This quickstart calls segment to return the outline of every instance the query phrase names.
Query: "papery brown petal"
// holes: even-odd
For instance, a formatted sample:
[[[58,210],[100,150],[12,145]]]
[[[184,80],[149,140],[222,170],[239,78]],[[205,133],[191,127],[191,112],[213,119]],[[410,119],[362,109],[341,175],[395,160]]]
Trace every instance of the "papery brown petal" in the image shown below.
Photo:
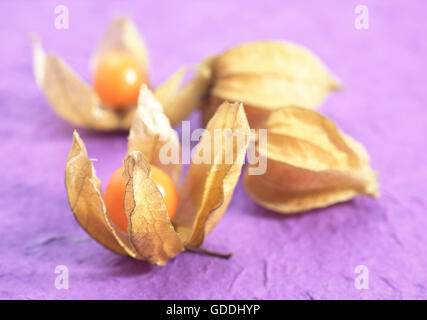
[[[214,116],[210,121],[199,143],[196,147],[196,153],[210,149],[210,163],[196,163],[193,158],[182,187],[179,191],[179,199],[177,212],[173,218],[173,222],[182,240],[186,245],[199,246],[207,235],[221,218],[230,202],[234,189],[240,175],[243,162],[249,140],[250,129],[243,109],[243,105],[238,103],[231,104],[225,101],[218,109]],[[237,137],[232,140],[232,148],[221,138],[222,143],[215,153],[214,149],[215,143],[219,142],[215,137],[215,132],[224,133],[224,128]],[[232,154],[232,161],[227,163],[225,156]]]
[[[245,113],[251,128],[251,129],[255,129],[264,128],[271,111],[263,108],[254,107],[246,104],[244,107]],[[202,125],[204,128],[215,113],[218,107],[222,103],[223,99],[212,96],[205,98],[200,107],[202,111],[201,116],[202,114]]]
[[[124,51],[129,53],[137,60],[144,72],[148,72],[148,55],[145,44],[136,26],[130,19],[123,17],[117,17],[112,22],[102,39],[95,53],[90,60],[90,68],[93,72],[97,64],[105,55],[115,51]]]
[[[88,85],[69,67],[59,58],[54,56],[45,54],[38,39],[33,38],[33,51],[34,73],[36,81],[57,114],[67,121],[74,125],[82,127],[103,130],[126,129],[130,124],[129,117],[134,111],[130,109],[123,111],[116,111],[102,107],[99,99],[93,88]]]
[[[181,174],[181,167],[180,154],[181,150],[178,135],[171,127],[170,121],[163,112],[163,107],[156,99],[150,90],[144,84],[140,91],[137,111],[130,130],[128,141],[128,152],[136,150],[142,152],[148,161],[164,170],[172,179],[177,187],[179,185]],[[165,157],[173,154],[177,155],[175,160],[167,163]]]
[[[248,169],[244,177],[244,186],[249,195],[257,202],[267,208],[283,213],[293,213],[326,206],[339,202],[345,201],[359,194],[378,197],[378,186],[375,173],[370,168],[368,155],[361,145],[338,130],[332,122],[314,111],[302,108],[292,107],[287,107],[276,110],[272,113],[267,123],[267,146],[257,145],[257,151],[266,158],[267,164],[265,173],[261,175],[250,175]]]
[[[173,126],[177,125],[189,115],[193,110],[199,106],[201,101],[207,93],[211,78],[210,59],[208,58],[197,67],[196,76],[181,89],[183,81],[188,68],[183,68],[174,74],[164,83],[155,90],[155,95],[156,97],[164,107],[164,111],[170,120]]]
[[[269,158],[275,159],[279,156],[279,161],[287,162],[293,160],[292,150],[288,150],[298,144],[309,144],[313,149],[307,148],[306,151],[311,152],[316,148],[318,148],[331,157],[336,158],[336,163],[330,166],[338,168],[359,168],[362,164],[362,160],[367,158],[366,152],[361,153],[360,148],[358,154],[346,142],[347,136],[340,133],[338,129],[333,122],[316,112],[302,108],[296,107],[286,107],[274,111],[270,116],[266,124],[268,132],[274,136],[279,135],[282,140],[274,144],[272,139],[268,146],[272,148],[283,143],[284,139],[289,139],[294,138],[295,143],[291,143],[284,149],[269,153]],[[297,158],[298,162],[297,166],[313,169],[319,169],[315,167],[310,167],[310,161],[322,160],[322,157],[310,157],[309,153],[305,163],[302,162],[303,158],[301,156]],[[286,151],[290,151],[288,156]],[[299,155],[301,153],[294,153]],[[289,156],[289,158],[284,157]]]
[[[277,108],[287,106],[299,106],[314,109],[318,107],[330,91],[340,86],[337,80],[332,76],[324,65],[313,53],[301,46],[289,43],[274,41],[260,41],[237,46],[212,59],[211,65],[212,73],[212,79],[209,94],[209,103],[202,108],[204,120],[209,119],[212,112],[223,100],[243,102],[251,128],[262,128],[269,113]]]
[[[259,41],[244,44],[234,47],[220,55],[214,60],[213,67],[215,76],[220,78],[239,75],[283,77],[296,81],[307,82],[331,88],[339,86],[337,80],[332,77],[327,69],[320,59],[307,49],[302,46],[290,43],[279,41]]]
[[[246,104],[269,110],[273,110],[285,106],[296,105],[314,109],[319,106],[320,102],[326,97],[329,92],[325,87],[310,82],[300,81],[297,84],[295,79],[268,75],[260,76],[244,75],[237,75],[220,78],[214,85],[211,91],[211,95],[226,100],[233,100],[242,101]]]
[[[168,259],[172,258],[180,252],[185,250],[178,235],[175,231],[169,218],[165,204],[162,195],[157,186],[150,176],[150,165],[141,152],[137,151],[133,151],[128,154],[124,161],[124,175],[127,181],[127,185],[125,197],[125,210],[128,217],[128,232],[131,245],[135,250],[137,254],[137,258],[141,258],[157,265],[164,265]]]
[[[72,147],[67,158],[65,172],[65,182],[69,204],[76,219],[79,223],[91,236],[108,249],[125,256],[126,252],[118,243],[111,232],[104,218],[106,213],[106,209],[100,189],[100,182],[96,176],[92,162],[87,156],[87,152],[83,142],[76,131],[74,131]]]

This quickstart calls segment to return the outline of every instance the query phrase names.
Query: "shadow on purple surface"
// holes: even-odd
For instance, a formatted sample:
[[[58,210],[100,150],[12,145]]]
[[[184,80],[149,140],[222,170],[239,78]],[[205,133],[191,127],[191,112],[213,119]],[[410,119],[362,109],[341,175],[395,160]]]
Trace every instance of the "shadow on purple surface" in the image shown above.
[[[145,261],[140,261],[133,259],[129,257],[121,256],[116,256],[112,264],[113,269],[110,275],[117,277],[131,277],[148,273],[152,271],[156,267]]]
[[[322,208],[312,209],[307,211],[291,214],[282,214],[265,208],[261,206],[254,202],[253,210],[247,210],[248,213],[262,218],[281,220],[290,219],[299,219],[306,216],[310,216],[314,214],[322,215],[327,213],[328,210],[336,210],[348,208],[357,208],[361,205],[358,204],[358,198],[352,199],[346,202],[334,204],[326,208]]]

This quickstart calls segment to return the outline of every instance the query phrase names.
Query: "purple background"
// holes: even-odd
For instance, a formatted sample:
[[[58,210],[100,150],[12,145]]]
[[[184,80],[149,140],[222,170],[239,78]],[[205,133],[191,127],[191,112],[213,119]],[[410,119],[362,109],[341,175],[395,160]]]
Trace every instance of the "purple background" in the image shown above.
[[[425,38],[427,2],[421,1],[244,1],[168,1],[124,3],[117,1],[60,1],[46,2],[2,1],[0,5],[1,38],[0,81],[0,299],[56,298],[61,299],[84,298],[177,299],[200,298],[344,299],[427,298],[427,201],[426,94],[427,47]],[[296,216],[283,216],[264,209],[252,202],[239,183],[227,213],[205,242],[206,247],[222,251],[232,251],[236,254],[229,261],[184,252],[162,268],[111,253],[89,238],[74,219],[68,205],[63,181],[65,160],[71,144],[73,127],[55,116],[36,86],[32,73],[32,60],[29,33],[36,32],[41,36],[45,49],[62,57],[83,77],[89,79],[88,58],[115,13],[128,13],[135,21],[145,38],[151,57],[151,78],[154,84],[159,84],[182,65],[199,61],[206,56],[245,41],[260,39],[284,39],[305,45],[314,51],[344,83],[345,90],[331,95],[320,110],[336,122],[341,128],[366,146],[371,156],[373,168],[379,172],[381,195],[379,200],[359,197],[350,202]],[[95,164],[99,177],[105,184],[111,172],[119,166],[126,151],[126,133],[100,133],[79,129],[91,157],[99,159]],[[54,29],[54,7],[63,3],[69,7],[70,30]],[[366,4],[371,12],[369,30],[356,30],[354,9],[357,4]],[[69,290],[56,290],[54,286],[56,265],[67,265],[70,273]],[[369,290],[356,290],[354,286],[356,265],[367,265],[370,277]],[[193,129],[199,125],[196,113],[192,118]]]

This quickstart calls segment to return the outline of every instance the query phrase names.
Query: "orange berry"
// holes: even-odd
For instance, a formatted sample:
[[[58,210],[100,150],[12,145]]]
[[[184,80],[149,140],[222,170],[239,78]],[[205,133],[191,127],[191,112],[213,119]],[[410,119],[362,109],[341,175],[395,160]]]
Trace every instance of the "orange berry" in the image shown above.
[[[178,201],[178,195],[177,190],[174,183],[167,173],[161,169],[151,164],[151,176],[154,181],[157,185],[157,186],[163,197],[168,213],[170,220],[174,216],[177,207]]]
[[[118,228],[127,233],[127,219],[124,208],[124,199],[126,187],[126,181],[123,176],[123,167],[119,167],[112,175],[107,185],[104,196],[107,212],[110,218]],[[178,197],[176,188],[171,178],[161,169],[151,164],[151,177],[157,185],[159,190],[162,194],[170,220],[175,213],[177,207]]]
[[[96,91],[102,102],[106,104],[108,107],[120,109],[125,108],[137,103],[139,91],[142,84],[147,82],[146,76],[142,68],[133,56],[125,52],[118,51],[108,54],[99,61],[94,73],[94,86]]]

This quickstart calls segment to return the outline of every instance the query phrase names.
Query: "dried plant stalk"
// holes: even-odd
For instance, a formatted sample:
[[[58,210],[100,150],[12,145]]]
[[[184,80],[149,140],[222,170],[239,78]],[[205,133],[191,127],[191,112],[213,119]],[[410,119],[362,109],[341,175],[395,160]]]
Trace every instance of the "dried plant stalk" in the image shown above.
[[[294,213],[327,206],[350,199],[359,194],[378,197],[378,186],[375,173],[370,168],[368,155],[363,147],[353,139],[340,132],[332,122],[314,111],[303,108],[293,107],[285,107],[272,112],[266,125],[268,132],[266,146],[257,145],[257,150],[261,156],[265,157],[267,162],[266,173],[261,175],[249,175],[247,170],[244,177],[244,186],[249,195],[262,206],[281,213]]]

